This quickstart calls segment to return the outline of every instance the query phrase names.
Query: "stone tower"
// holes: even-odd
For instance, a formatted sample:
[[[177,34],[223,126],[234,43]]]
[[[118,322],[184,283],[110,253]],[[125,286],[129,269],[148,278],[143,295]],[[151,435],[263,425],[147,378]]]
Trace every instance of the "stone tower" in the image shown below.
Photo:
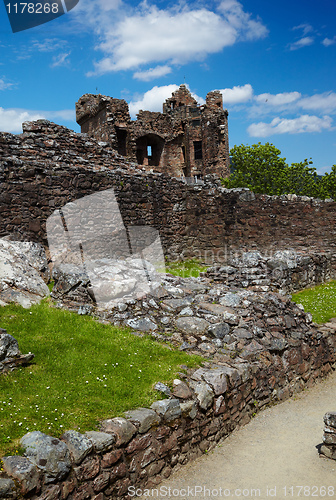
[[[208,92],[205,105],[199,105],[185,85],[181,85],[163,104],[163,112],[139,111],[136,121],[131,119],[126,101],[100,95],[86,94],[81,97],[76,104],[76,119],[81,128],[81,132],[89,134],[99,140],[109,142],[116,151],[145,168],[177,177],[183,176],[200,178],[206,174],[213,173],[226,177],[229,173],[228,112],[223,109],[223,101],[222,94],[218,91]]]

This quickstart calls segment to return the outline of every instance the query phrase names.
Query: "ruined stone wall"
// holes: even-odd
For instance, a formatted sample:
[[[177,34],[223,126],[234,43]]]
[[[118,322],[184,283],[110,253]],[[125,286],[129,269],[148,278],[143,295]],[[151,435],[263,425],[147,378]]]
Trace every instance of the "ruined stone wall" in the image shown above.
[[[276,197],[256,195],[245,189],[227,190],[207,180],[203,186],[189,186],[178,180],[159,174],[149,174],[120,156],[107,145],[49,122],[39,121],[24,126],[25,133],[21,136],[0,133],[0,176],[1,182],[0,205],[0,235],[15,234],[22,239],[46,243],[45,221],[57,207],[62,207],[68,202],[98,191],[114,187],[125,225],[151,225],[159,230],[166,255],[173,259],[197,258],[209,262],[225,262],[233,251],[259,249],[264,254],[283,248],[292,248],[304,253],[316,248],[320,251],[333,251],[335,247],[335,223],[336,203],[332,201],[327,202],[291,195]]]
[[[317,327],[301,309],[290,302],[289,298],[265,293],[251,298],[238,321],[234,314],[227,315],[231,333],[238,336],[244,359],[216,351],[202,369],[188,373],[181,393],[181,384],[174,386],[173,398],[154,403],[151,409],[129,412],[126,417],[104,421],[100,433],[90,431],[84,435],[68,432],[60,439],[34,434],[32,440],[38,441],[43,450],[39,455],[29,454],[4,458],[0,468],[0,494],[2,498],[23,498],[51,500],[111,500],[126,497],[129,486],[154,488],[175,469],[211,448],[237,426],[248,422],[257,409],[273,402],[280,401],[313,384],[316,379],[325,375],[335,367],[335,323]],[[225,190],[208,178],[203,186],[189,186],[160,174],[145,174],[106,145],[45,121],[25,125],[23,137],[0,133],[0,168],[1,182],[0,205],[0,235],[16,233],[23,238],[46,242],[45,221],[55,208],[97,191],[114,187],[125,225],[149,224],[159,229],[166,254],[173,257],[198,257],[205,260],[226,261],[232,252],[253,248],[262,250],[265,255],[281,248],[293,248],[303,253],[316,248],[320,253],[318,265],[327,272],[332,258],[323,259],[323,251],[333,254],[335,243],[335,221],[336,203],[289,196],[277,197],[255,196],[247,190]],[[209,304],[191,305],[206,313],[219,314],[220,305],[212,301],[217,295],[209,297]],[[170,307],[184,307],[183,302],[179,306],[171,298]],[[180,321],[186,330],[186,320],[180,317]],[[241,327],[240,319],[246,324],[247,329]],[[297,280],[301,280],[303,275],[300,270]],[[245,337],[248,328],[251,337]]]
[[[126,101],[100,95],[86,94],[82,96],[76,104],[76,117],[83,133],[87,133],[99,140],[109,141],[112,147],[132,161],[144,166],[148,170],[165,173],[171,176],[199,177],[211,173],[225,176],[229,175],[229,159],[228,114],[227,110],[223,110],[223,98],[219,91],[209,92],[206,97],[206,104],[200,106],[185,85],[181,85],[163,105],[163,113],[140,110],[135,121],[131,120]]]

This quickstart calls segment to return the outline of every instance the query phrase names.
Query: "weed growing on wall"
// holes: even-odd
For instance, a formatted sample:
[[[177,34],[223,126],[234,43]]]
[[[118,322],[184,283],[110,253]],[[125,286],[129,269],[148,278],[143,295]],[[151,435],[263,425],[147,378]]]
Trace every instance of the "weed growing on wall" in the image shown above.
[[[206,271],[207,267],[201,264],[198,260],[191,259],[191,260],[175,262],[166,262],[166,272],[171,274],[175,276],[180,276],[184,278],[195,277],[199,277],[201,272]]]

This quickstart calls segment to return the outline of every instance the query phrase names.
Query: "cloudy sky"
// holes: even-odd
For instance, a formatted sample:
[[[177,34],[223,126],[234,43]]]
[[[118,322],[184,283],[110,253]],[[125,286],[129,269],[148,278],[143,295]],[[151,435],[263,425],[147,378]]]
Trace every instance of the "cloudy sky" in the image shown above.
[[[99,93],[128,100],[133,118],[139,109],[161,111],[163,102],[181,83],[185,83],[201,104],[209,90],[221,90],[224,97],[224,107],[228,109],[230,146],[270,142],[279,148],[289,164],[311,157],[318,172],[327,172],[336,161],[336,0],[284,0],[280,1],[258,0],[179,1],[173,3],[162,0],[127,1],[119,0],[79,0],[77,6],[68,13],[46,24],[13,34],[7,16],[5,2],[0,3],[0,131],[20,133],[22,121],[46,118],[80,132],[75,120],[74,104],[83,93]]]

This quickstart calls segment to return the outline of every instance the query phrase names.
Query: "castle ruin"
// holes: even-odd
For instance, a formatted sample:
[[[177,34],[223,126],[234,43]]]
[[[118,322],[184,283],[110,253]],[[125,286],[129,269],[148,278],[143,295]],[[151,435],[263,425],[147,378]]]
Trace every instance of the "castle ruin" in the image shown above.
[[[128,105],[125,100],[100,95],[86,94],[81,97],[76,104],[76,119],[81,128],[81,132],[94,137],[98,140],[107,142],[120,154],[137,163],[147,170],[164,173],[174,177],[193,177],[202,178],[205,174],[212,173],[227,177],[229,171],[228,111],[223,109],[223,101],[222,94],[218,91],[208,92],[205,105],[199,105],[185,85],[181,85],[163,104],[163,112],[139,111],[136,121],[131,119]]]

